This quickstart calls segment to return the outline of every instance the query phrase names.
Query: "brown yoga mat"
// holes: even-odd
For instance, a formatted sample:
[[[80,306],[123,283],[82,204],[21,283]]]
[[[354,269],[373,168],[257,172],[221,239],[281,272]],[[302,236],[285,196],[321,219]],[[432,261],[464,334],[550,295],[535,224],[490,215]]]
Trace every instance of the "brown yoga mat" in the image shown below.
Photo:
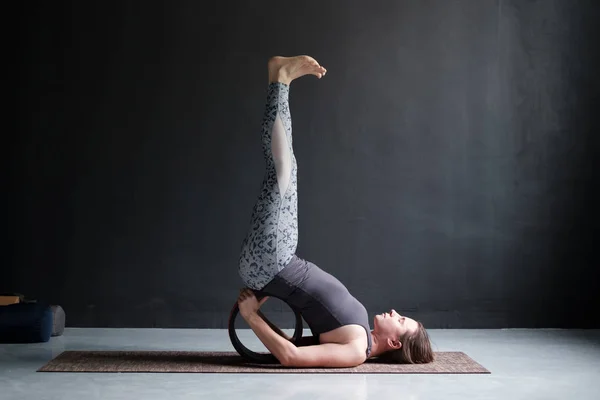
[[[336,373],[421,374],[489,374],[489,371],[462,352],[435,352],[436,359],[433,363],[417,365],[383,363],[374,359],[370,359],[365,363],[355,368],[293,368],[272,364],[266,365],[246,363],[236,352],[200,352],[178,351],[65,351],[37,371],[40,372],[140,372],[163,373]]]

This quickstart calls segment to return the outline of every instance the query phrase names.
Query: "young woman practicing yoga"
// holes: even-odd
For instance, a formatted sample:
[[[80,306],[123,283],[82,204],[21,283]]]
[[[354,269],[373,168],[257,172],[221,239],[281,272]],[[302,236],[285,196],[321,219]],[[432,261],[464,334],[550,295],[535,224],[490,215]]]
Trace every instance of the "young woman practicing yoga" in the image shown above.
[[[291,81],[306,75],[322,78],[328,72],[314,59],[307,56],[271,58],[268,63],[268,92],[262,126],[262,146],[266,163],[266,171],[261,191],[253,210],[250,228],[243,242],[239,263],[239,273],[247,288],[241,290],[238,302],[240,313],[264,345],[284,366],[305,367],[351,367],[359,365],[371,357],[379,357],[406,363],[426,363],[433,361],[433,353],[427,332],[421,323],[399,314],[394,309],[375,316],[374,328],[371,332],[367,310],[347,289],[340,281],[314,264],[296,256],[298,233],[297,204],[297,166],[292,144],[292,123],[288,100]],[[258,309],[269,297],[274,295],[301,312],[313,335],[309,342],[294,343],[280,330],[275,331]],[[255,295],[254,290],[265,297],[259,301]]]

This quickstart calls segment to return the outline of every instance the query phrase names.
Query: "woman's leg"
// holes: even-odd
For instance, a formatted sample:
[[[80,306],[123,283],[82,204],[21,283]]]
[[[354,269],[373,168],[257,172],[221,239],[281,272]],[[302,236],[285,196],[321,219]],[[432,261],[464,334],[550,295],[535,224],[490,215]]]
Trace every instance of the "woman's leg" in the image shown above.
[[[312,58],[304,56],[288,58],[278,57],[269,60],[269,81],[266,104],[262,125],[262,146],[266,165],[266,169],[261,191],[253,209],[250,228],[243,242],[239,262],[239,273],[246,286],[259,291],[282,269],[287,265],[295,253],[298,238],[297,195],[297,167],[292,144],[292,125],[289,104],[289,91],[291,81],[307,74],[312,74],[322,78],[326,71]]]
[[[262,124],[262,146],[266,165],[266,169],[261,191],[253,209],[250,229],[243,243],[240,259],[239,272],[246,286],[259,291],[286,265],[295,253],[298,233],[297,215],[296,164],[291,141],[291,117],[288,104],[289,86],[280,82],[271,82],[268,87],[267,102]]]

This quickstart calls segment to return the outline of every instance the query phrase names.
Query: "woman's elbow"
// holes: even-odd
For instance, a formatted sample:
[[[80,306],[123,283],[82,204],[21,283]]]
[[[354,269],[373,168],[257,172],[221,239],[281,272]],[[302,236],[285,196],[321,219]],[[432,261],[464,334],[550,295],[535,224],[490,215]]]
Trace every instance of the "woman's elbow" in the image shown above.
[[[297,353],[298,352],[294,351],[298,349],[291,349],[289,350],[284,352],[277,357],[279,361],[282,366],[291,367],[296,366]]]

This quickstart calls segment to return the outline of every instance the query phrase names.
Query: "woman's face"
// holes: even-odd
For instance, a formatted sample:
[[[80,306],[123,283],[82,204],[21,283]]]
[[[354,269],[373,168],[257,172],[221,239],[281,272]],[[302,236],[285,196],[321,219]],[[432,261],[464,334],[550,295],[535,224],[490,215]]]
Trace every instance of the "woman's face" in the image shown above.
[[[395,310],[391,309],[390,311],[376,315],[374,319],[374,331],[379,334],[383,335],[385,337],[390,337],[396,340],[407,335],[411,335],[417,332],[419,326],[417,322],[411,318],[400,315]]]

